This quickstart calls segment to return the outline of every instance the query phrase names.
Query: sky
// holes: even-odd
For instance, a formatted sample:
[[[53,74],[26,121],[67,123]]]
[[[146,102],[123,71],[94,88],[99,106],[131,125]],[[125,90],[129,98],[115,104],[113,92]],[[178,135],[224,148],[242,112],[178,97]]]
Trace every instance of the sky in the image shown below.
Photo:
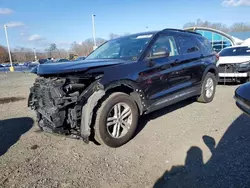
[[[56,43],[59,48],[69,48],[71,43],[75,41],[79,43],[88,38],[92,38],[92,24],[91,15],[96,14],[95,21],[96,37],[108,39],[110,33],[120,34],[142,32],[147,30],[160,30],[166,28],[182,28],[185,23],[199,19],[206,20],[213,22],[220,22],[229,25],[235,22],[250,22],[250,0],[170,0],[0,0],[0,45],[6,45],[4,29],[3,25],[7,23],[8,27],[9,40],[11,48],[19,46],[40,49],[48,48],[49,44]]]

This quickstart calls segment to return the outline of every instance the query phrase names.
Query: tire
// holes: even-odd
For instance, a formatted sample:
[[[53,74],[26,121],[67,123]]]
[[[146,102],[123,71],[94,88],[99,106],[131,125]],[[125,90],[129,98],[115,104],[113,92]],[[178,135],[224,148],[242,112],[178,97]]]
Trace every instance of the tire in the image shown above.
[[[212,73],[208,72],[205,77],[202,84],[201,93],[197,100],[199,102],[204,103],[208,103],[212,101],[214,97],[216,89],[217,82],[216,79],[215,75]],[[209,96],[207,93],[206,87],[208,80],[212,80],[213,88],[212,92],[211,92]]]
[[[95,140],[101,144],[104,144],[110,147],[119,147],[128,142],[134,134],[137,127],[139,114],[137,106],[134,100],[128,95],[124,93],[118,92],[114,93],[113,93],[107,97],[105,101],[103,101],[100,107],[97,111],[94,128]],[[130,109],[131,115],[128,116],[133,118],[127,118],[126,122],[130,122],[130,126],[129,129],[125,129],[123,124],[123,128],[120,124],[120,128],[115,128],[117,129],[114,128],[117,124],[109,126],[109,128],[108,129],[107,120],[109,116],[116,113],[114,108],[117,107],[118,104],[120,104],[120,111],[125,112],[125,109]],[[119,137],[114,136],[113,133],[115,133],[119,134],[121,130],[121,133],[122,131],[123,136]],[[114,121],[124,122],[125,121],[115,119]],[[114,129],[116,130],[120,130],[120,131],[114,131]],[[123,131],[126,132],[124,135]],[[125,106],[126,108],[123,107]]]

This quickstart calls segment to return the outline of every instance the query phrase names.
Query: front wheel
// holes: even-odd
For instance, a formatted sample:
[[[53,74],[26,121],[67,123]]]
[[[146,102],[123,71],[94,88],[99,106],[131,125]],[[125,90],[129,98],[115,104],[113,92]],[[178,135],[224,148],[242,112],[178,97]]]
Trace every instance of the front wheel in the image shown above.
[[[208,72],[205,77],[202,84],[201,93],[199,97],[198,96],[198,101],[204,103],[208,103],[212,101],[214,97],[216,88],[216,84],[217,84],[215,75],[209,72]]]
[[[101,106],[97,111],[96,119],[94,128],[95,132],[95,140],[101,144],[105,144],[111,147],[118,147],[124,144],[130,140],[134,133],[136,129],[138,121],[138,109],[136,104],[132,98],[128,95],[120,92],[112,93],[104,102],[102,102]]]

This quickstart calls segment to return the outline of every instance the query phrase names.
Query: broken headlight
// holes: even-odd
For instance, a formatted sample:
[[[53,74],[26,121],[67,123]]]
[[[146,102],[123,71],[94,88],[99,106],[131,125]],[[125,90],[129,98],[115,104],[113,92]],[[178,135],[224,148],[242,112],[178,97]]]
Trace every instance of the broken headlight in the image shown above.
[[[248,61],[246,62],[240,63],[239,66],[239,71],[249,71],[250,69],[250,61]]]

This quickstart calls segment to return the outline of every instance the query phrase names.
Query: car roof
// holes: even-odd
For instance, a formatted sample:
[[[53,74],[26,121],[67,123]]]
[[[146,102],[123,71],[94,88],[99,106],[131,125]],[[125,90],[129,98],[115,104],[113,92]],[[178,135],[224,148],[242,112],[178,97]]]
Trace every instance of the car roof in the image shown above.
[[[246,45],[235,45],[233,46],[226,47],[222,50],[226,49],[235,48],[246,47],[250,48],[250,46]]]
[[[123,38],[136,36],[141,35],[154,35],[160,32],[169,32],[167,31],[173,32],[177,32],[189,34],[193,34],[197,35],[202,36],[201,34],[193,31],[183,30],[181,29],[167,28],[166,29],[153,31],[141,32],[127,35],[119,37],[119,38]],[[116,39],[111,39],[114,40]]]
[[[143,32],[130,34],[123,36],[117,37],[121,39],[122,38],[131,37],[141,35],[153,35],[157,33],[158,32],[160,31],[149,31],[147,32]],[[118,39],[116,38],[114,39],[110,39],[113,40]]]

